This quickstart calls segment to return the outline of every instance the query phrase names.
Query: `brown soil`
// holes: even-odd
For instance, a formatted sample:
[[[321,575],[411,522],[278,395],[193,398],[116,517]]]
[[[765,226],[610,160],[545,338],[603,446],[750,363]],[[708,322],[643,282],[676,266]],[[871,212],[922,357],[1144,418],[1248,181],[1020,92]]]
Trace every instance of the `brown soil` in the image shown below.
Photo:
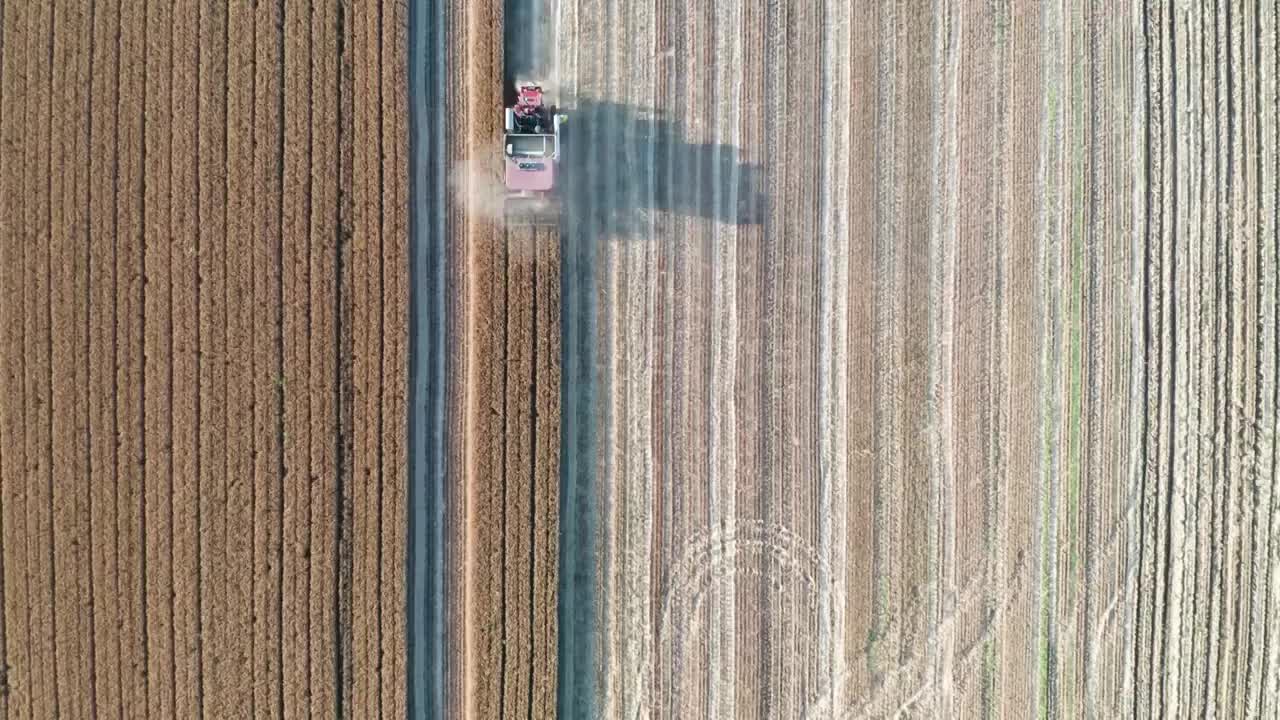
[[[4,188],[0,318],[4,348],[0,355],[0,482],[3,540],[3,620],[0,631],[6,670],[0,717],[131,717],[405,715],[404,583],[407,252],[403,4],[371,15],[340,2],[212,5],[108,0],[80,8],[5,3],[0,56],[0,158]]]

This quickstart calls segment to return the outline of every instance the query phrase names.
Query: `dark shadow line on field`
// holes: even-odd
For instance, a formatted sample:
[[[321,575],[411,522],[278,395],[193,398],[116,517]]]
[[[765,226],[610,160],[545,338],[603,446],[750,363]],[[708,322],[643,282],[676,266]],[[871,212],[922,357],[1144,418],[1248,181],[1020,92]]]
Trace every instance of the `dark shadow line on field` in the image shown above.
[[[762,191],[764,175],[762,165],[742,161],[743,150],[732,144],[690,142],[690,133],[681,121],[647,108],[586,98],[560,109],[568,117],[561,130],[560,191],[563,205],[562,224],[593,234],[606,231],[612,238],[645,238],[649,235],[653,213],[660,212],[742,226],[762,224],[767,205]]]

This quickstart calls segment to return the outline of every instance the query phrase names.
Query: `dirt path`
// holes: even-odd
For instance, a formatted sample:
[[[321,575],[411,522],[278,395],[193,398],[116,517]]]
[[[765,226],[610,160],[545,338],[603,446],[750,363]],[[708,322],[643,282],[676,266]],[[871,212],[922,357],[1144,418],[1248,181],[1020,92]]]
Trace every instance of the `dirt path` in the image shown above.
[[[339,2],[214,6],[111,0],[80,8],[5,4],[0,54],[0,166],[6,170],[3,289],[0,430],[4,616],[0,631],[7,671],[0,717],[194,717],[239,711],[258,717],[405,712],[404,580],[407,257],[403,6],[372,17]],[[379,390],[358,406],[352,364],[377,373],[363,387]],[[353,648],[373,658],[371,674],[352,671]],[[358,178],[342,149],[367,152]],[[377,200],[354,214],[351,196]],[[360,429],[361,453],[350,452],[355,428]],[[356,107],[370,123],[352,123]],[[370,282],[352,284],[354,268]]]

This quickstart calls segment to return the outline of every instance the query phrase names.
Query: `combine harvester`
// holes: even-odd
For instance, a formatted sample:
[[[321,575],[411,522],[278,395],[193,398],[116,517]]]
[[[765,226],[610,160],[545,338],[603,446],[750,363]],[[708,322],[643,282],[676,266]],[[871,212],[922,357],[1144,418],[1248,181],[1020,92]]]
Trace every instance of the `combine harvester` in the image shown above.
[[[516,105],[505,109],[504,127],[505,131],[505,167],[504,178],[506,193],[504,210],[507,221],[514,224],[558,225],[561,203],[557,194],[558,170],[560,155],[560,127],[565,117],[557,112],[555,107],[546,104],[542,88],[539,84],[523,83],[518,86]]]

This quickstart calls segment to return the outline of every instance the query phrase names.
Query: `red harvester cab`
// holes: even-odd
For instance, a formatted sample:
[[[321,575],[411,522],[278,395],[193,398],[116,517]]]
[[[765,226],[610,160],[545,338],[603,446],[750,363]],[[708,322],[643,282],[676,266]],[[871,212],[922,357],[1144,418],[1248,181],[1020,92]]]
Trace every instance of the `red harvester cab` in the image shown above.
[[[536,84],[523,84],[519,87],[515,105],[505,109],[504,126],[504,178],[506,189],[506,214],[509,221],[541,223],[554,223],[558,221],[559,205],[556,195],[557,173],[560,154],[560,126],[564,119],[554,108],[546,104],[541,86]]]

